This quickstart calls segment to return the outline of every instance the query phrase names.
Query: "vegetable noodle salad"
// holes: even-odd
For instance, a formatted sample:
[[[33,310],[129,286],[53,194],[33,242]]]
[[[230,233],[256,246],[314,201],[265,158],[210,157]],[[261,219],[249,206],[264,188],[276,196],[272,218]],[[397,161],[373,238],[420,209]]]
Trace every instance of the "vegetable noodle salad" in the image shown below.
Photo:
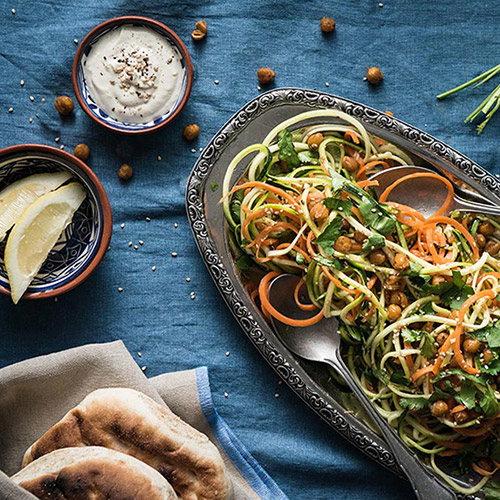
[[[261,144],[250,145],[233,158],[224,180],[222,201],[229,228],[229,241],[250,295],[265,315],[295,326],[313,325],[325,317],[337,316],[340,321],[339,332],[346,348],[345,356],[349,369],[372,401],[405,443],[426,457],[436,472],[461,493],[472,494],[482,488],[500,467],[500,444],[496,433],[500,415],[500,310],[497,295],[500,290],[500,221],[481,214],[449,212],[454,191],[449,180],[430,172],[403,177],[385,190],[377,201],[369,175],[380,170],[413,163],[403,150],[369,133],[357,119],[337,110],[317,110],[300,114],[281,123],[267,135]],[[392,189],[416,175],[438,178],[448,187],[448,196],[438,211],[427,219],[411,207],[389,202]],[[269,283],[281,273],[293,273],[303,278],[293,293],[299,307],[311,313],[310,319],[292,319],[273,308],[268,299]],[[436,457],[450,457],[454,475],[472,470],[479,474],[477,484],[465,488],[437,466]],[[242,161],[249,162],[244,176],[231,188],[234,171]],[[320,124],[298,128],[305,119]],[[309,299],[307,303],[299,298],[305,289]],[[500,488],[493,480],[486,488]]]

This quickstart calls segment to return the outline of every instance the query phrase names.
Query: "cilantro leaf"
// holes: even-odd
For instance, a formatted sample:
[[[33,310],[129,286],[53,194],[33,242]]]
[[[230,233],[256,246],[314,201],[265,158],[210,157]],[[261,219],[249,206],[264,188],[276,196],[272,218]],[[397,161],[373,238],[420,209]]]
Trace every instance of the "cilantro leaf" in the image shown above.
[[[242,254],[236,261],[236,265],[239,270],[244,271],[248,270],[249,269],[254,265],[253,261],[249,255],[245,254]]]
[[[401,406],[401,407],[406,408],[410,410],[420,410],[426,407],[429,403],[428,399],[420,397],[416,398],[401,398],[399,402]]]
[[[362,199],[359,205],[359,209],[366,225],[385,236],[392,234],[394,232],[396,225],[394,220],[382,211],[380,206],[365,196]]]
[[[345,200],[334,198],[327,198],[322,201],[326,208],[343,211],[348,217],[352,213],[353,203],[349,200]]]
[[[433,356],[435,352],[434,341],[434,339],[429,333],[425,332],[425,338],[423,346],[421,348],[421,353],[424,357],[429,358]]]
[[[236,191],[233,196],[230,205],[230,212],[233,219],[238,225],[241,220],[241,203],[244,197],[244,193],[241,188],[240,190]]]
[[[412,342],[419,341],[425,332],[421,330],[414,330],[406,328],[401,331],[403,338],[406,342]]]
[[[483,411],[486,417],[490,418],[496,416],[500,410],[500,406],[493,390],[491,386],[488,384],[485,392],[479,395],[479,405]]]
[[[326,258],[321,255],[318,255],[313,259],[321,265],[327,266],[329,267],[333,267],[339,270],[345,269],[344,268],[344,267],[340,261],[339,259],[330,259]]]
[[[343,218],[339,217],[335,217],[330,223],[316,239],[315,242],[326,250],[331,250],[331,248],[342,233]]]
[[[412,261],[410,261],[410,265],[409,270],[405,272],[405,274],[411,277],[419,276],[423,266],[419,264]]]
[[[422,288],[425,293],[434,294],[440,295],[443,303],[450,306],[453,309],[459,310],[467,298],[473,295],[474,291],[466,282],[459,272],[453,271],[453,281],[445,281],[435,285],[428,283],[424,284]]]
[[[294,169],[300,166],[300,160],[298,155],[295,149],[293,144],[292,135],[289,130],[283,128],[278,134],[278,143],[279,151],[278,158],[283,161],[284,160],[289,168]]]
[[[363,245],[362,248],[363,251],[370,251],[382,248],[385,246],[385,238],[381,235],[377,233],[375,233],[367,239]]]
[[[500,347],[500,319],[494,325],[477,330],[469,333],[470,335],[482,341],[486,341],[491,348],[496,348]]]
[[[466,379],[462,383],[460,393],[460,402],[464,405],[469,409],[473,409],[476,404],[476,400],[477,388],[470,380]]]
[[[212,182],[210,185],[210,187],[213,192],[217,191],[218,187],[219,187],[218,183]]]
[[[407,386],[409,385],[409,381],[404,372],[402,369],[398,369],[393,372],[390,378],[390,381],[394,383],[400,385]]]
[[[491,375],[498,375],[500,372],[500,359],[497,358],[482,365],[481,366],[481,372],[484,373]],[[478,360],[478,365],[479,367],[480,363]]]
[[[305,262],[307,262],[305,258],[301,253],[297,252],[295,260],[296,260],[297,264],[302,265],[307,263]]]
[[[370,371],[372,371],[372,375],[377,379],[381,380],[386,383],[389,381],[389,378],[387,374],[384,370],[375,368],[374,368]]]
[[[484,494],[484,499],[487,500],[500,500],[500,481],[490,480],[483,488],[482,490]]]

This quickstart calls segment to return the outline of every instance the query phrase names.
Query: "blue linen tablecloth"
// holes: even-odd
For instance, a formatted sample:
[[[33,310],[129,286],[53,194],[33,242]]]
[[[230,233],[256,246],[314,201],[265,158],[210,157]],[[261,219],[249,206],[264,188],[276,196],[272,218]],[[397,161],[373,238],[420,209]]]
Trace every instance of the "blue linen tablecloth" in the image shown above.
[[[276,71],[276,85],[324,89],[387,111],[449,143],[495,173],[500,171],[497,165],[500,116],[494,118],[481,137],[461,121],[488,93],[484,87],[438,104],[434,96],[499,62],[500,6],[479,0],[451,0],[436,2],[408,0],[371,1],[305,2],[251,0],[231,1],[192,0],[135,2],[124,0],[44,2],[4,0],[0,7],[0,148],[19,143],[63,144],[70,151],[77,143],[87,143],[93,151],[89,162],[108,192],[114,215],[114,231],[110,250],[98,270],[80,287],[56,300],[26,301],[14,308],[8,297],[0,296],[0,367],[31,357],[92,342],[122,339],[148,375],[208,365],[216,406],[234,431],[290,498],[398,499],[411,496],[409,485],[370,461],[317,418],[277,377],[240,331],[207,274],[190,233],[184,210],[184,190],[187,177],[200,149],[235,110],[257,94],[256,69],[268,65]],[[173,28],[185,41],[194,61],[195,79],[190,101],[176,121],[157,133],[131,141],[98,127],[78,108],[72,117],[61,119],[52,106],[56,95],[71,94],[71,65],[78,41],[93,27],[106,19],[127,14],[138,14],[158,19]],[[380,66],[386,78],[376,89],[362,81],[367,66]],[[194,45],[189,35],[198,19],[207,19],[209,33],[206,41]],[[125,185],[115,175],[123,159],[128,154],[136,175]],[[191,145],[180,139],[183,126],[195,122],[201,125],[200,138]],[[326,14],[336,19],[337,29],[333,36],[322,36],[318,20]]]

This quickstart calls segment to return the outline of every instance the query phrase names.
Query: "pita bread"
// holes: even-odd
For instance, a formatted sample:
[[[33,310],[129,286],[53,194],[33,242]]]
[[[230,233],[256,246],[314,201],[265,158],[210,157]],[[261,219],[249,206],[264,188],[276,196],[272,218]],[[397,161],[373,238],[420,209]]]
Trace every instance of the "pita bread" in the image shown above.
[[[57,450],[38,459],[12,477],[13,481],[42,500],[170,500],[178,498],[168,481],[155,470],[137,459],[116,451],[98,447],[82,447],[78,448],[66,448]]]
[[[23,462],[24,466],[44,455],[60,448],[80,446],[100,446],[120,451],[141,460],[155,469],[167,479],[182,500],[226,500],[230,497],[231,485],[223,460],[216,447],[209,441],[208,437],[190,426],[170,411],[143,394],[132,389],[118,388],[109,388],[95,391],[88,395],[79,405],[70,411],[27,450]]]

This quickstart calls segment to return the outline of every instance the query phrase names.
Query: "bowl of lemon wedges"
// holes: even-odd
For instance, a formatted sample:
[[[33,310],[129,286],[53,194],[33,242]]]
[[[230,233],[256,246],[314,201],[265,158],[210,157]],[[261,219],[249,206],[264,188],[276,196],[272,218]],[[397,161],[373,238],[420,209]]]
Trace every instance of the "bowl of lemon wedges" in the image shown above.
[[[0,292],[10,295],[16,305],[20,299],[33,299],[53,297],[74,288],[90,275],[102,259],[109,245],[112,229],[112,216],[108,198],[101,183],[91,169],[76,157],[60,149],[42,145],[19,145],[0,150]]]

